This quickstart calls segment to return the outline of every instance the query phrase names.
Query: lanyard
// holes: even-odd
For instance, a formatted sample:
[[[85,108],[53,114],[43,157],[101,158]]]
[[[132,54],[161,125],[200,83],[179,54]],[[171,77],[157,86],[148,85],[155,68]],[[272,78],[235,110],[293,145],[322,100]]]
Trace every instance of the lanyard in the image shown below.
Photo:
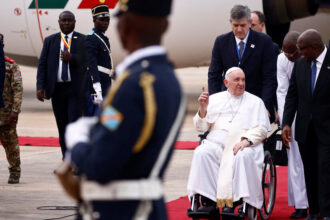
[[[242,52],[241,58],[239,54],[239,49],[237,43],[235,42],[237,53],[239,62],[239,64],[241,60],[245,50],[247,46],[249,36],[250,32],[250,30],[249,30],[246,42]]]
[[[70,48],[72,39],[71,37],[69,42],[66,42],[66,41],[63,34],[61,32],[61,38],[64,45],[67,49],[69,52],[70,50]]]

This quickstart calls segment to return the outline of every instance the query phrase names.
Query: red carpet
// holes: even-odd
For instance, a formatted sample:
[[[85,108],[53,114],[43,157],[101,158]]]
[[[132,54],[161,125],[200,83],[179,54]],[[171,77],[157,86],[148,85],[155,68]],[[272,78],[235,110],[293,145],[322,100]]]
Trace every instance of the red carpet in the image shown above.
[[[24,137],[20,136],[18,137],[19,141],[19,145],[22,146],[44,146],[57,147],[61,146],[59,144],[59,139],[55,137]]]
[[[294,212],[294,208],[288,206],[288,190],[287,185],[288,187],[287,178],[288,174],[287,167],[277,167],[277,190],[274,210],[268,219],[274,220],[278,220],[289,219],[290,214]],[[191,219],[186,216],[187,209],[190,205],[187,196],[185,196],[173,201],[167,203],[168,214],[170,220],[191,220]]]
[[[59,147],[59,142],[58,138],[52,137],[27,137],[19,136],[19,145],[22,146],[42,146]],[[175,149],[184,149],[189,150],[194,149],[198,146],[198,142],[184,141],[177,141],[175,145]]]
[[[294,207],[288,207],[288,201],[287,197],[288,193],[287,184],[287,167],[277,167],[277,189],[275,206],[273,211],[269,219],[279,220],[282,219],[289,219],[289,215],[294,211]],[[170,220],[190,220],[186,214],[187,209],[189,206],[189,202],[186,196],[173,201],[167,203],[168,213]],[[22,146],[43,146],[58,147],[59,143],[58,138],[52,137],[25,137],[19,136],[19,144]],[[189,150],[194,149],[198,146],[198,142],[181,141],[177,141],[175,145],[175,149],[184,149]]]

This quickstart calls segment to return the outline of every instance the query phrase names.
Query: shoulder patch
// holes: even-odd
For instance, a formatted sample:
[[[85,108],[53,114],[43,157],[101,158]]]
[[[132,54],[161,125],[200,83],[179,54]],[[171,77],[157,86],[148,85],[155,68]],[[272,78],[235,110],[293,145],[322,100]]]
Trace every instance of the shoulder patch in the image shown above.
[[[95,31],[93,30],[92,30],[87,34],[89,35],[93,35]]]
[[[12,59],[8,57],[5,57],[5,61],[7,61],[11,63],[15,63],[15,60]]]
[[[14,79],[22,78],[21,77],[21,72],[20,71],[15,73],[14,74]]]
[[[123,119],[123,115],[113,107],[111,106],[107,106],[102,112],[100,119],[101,124],[107,128],[111,131],[115,131],[119,126],[121,123]]]

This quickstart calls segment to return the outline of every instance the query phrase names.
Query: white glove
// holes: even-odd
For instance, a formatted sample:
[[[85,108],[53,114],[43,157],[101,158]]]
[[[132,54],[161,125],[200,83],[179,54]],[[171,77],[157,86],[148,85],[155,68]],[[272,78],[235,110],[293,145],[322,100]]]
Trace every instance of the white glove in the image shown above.
[[[67,149],[71,150],[76,144],[81,142],[86,143],[89,141],[89,136],[91,127],[98,121],[98,117],[82,117],[75,122],[71,123],[66,127],[65,138],[66,145]]]
[[[93,83],[93,87],[96,93],[96,96],[94,98],[94,103],[99,104],[101,104],[103,100],[102,93],[101,85],[100,82],[96,82],[98,83]]]

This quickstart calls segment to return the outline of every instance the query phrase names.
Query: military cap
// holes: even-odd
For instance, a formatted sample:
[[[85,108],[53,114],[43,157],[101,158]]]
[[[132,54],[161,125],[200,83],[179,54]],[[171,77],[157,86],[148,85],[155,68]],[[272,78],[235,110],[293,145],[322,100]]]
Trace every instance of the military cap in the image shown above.
[[[100,4],[95,6],[91,9],[93,18],[110,17],[108,5],[104,4]]]
[[[125,12],[129,12],[146,16],[164,17],[169,15],[171,10],[171,8],[172,0],[120,0],[119,3],[119,8],[117,12],[116,11],[116,16],[117,16]]]

